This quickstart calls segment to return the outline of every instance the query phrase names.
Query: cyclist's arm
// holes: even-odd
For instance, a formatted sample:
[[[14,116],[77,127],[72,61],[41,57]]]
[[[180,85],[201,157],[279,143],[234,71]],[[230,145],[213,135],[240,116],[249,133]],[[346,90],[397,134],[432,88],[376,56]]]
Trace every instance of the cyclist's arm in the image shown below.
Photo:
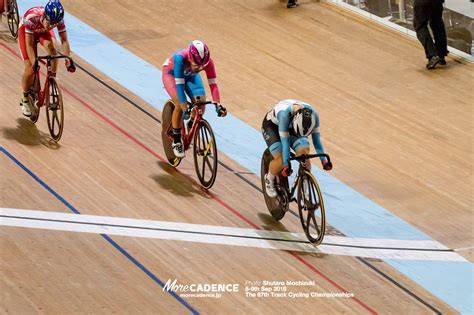
[[[321,141],[320,134],[320,128],[318,123],[315,125],[317,126],[313,131],[311,135],[312,137],[313,145],[315,149],[315,150],[318,154],[322,154],[324,153],[324,149]],[[327,159],[324,157],[320,157],[321,162]]]
[[[212,59],[211,58],[208,64],[204,69],[205,72],[208,79],[209,86],[211,91],[213,102],[220,103],[220,96],[219,89],[217,83],[217,77],[216,73],[215,66]]]
[[[176,53],[173,57],[174,69],[174,75],[177,91],[179,101],[181,108],[185,107],[187,106],[186,99],[185,88],[184,67],[184,57]]]
[[[61,32],[59,32],[59,36],[61,40],[61,49],[63,54],[67,56],[70,56],[70,45],[68,39],[67,32],[65,31]]]
[[[278,124],[278,128],[281,141],[282,145],[282,152],[283,166],[289,166],[290,150],[289,135],[289,131],[290,117],[288,112],[286,111],[281,111],[277,114]]]
[[[30,61],[32,65],[35,63],[36,56],[34,46],[34,34],[32,33],[25,33],[25,41],[27,54]]]

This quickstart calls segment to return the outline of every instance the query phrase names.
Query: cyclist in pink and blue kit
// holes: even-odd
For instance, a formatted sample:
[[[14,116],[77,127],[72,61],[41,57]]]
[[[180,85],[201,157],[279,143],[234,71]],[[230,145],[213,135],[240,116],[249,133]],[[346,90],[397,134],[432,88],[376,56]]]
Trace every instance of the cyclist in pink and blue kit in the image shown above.
[[[172,148],[176,157],[185,157],[181,136],[181,122],[183,118],[187,119],[183,114],[187,114],[187,96],[191,99],[195,97],[205,101],[205,89],[199,73],[203,69],[206,73],[213,101],[216,105],[216,109],[218,116],[222,117],[226,116],[227,112],[225,108],[220,104],[220,95],[217,83],[217,79],[214,62],[210,57],[209,47],[200,40],[195,40],[190,43],[188,48],[176,52],[163,63],[162,78],[164,86],[175,105],[174,111],[172,115],[173,139]],[[191,117],[188,127],[193,122]]]

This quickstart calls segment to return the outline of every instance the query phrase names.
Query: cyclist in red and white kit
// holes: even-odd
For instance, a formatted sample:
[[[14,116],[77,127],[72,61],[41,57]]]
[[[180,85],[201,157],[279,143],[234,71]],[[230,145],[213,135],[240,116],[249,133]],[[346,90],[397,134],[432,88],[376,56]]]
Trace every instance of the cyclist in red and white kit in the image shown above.
[[[53,29],[57,27],[62,47],[62,53],[68,57],[70,54],[70,47],[64,21],[64,10],[59,0],[50,0],[44,7],[40,6],[33,7],[27,10],[21,20],[18,32],[18,37],[21,54],[24,62],[24,72],[22,78],[22,83],[23,95],[20,105],[24,116],[31,116],[31,110],[28,97],[28,92],[33,82],[33,74],[38,69],[33,69],[37,52],[37,43],[39,42],[49,55],[57,55],[56,42],[56,38]],[[74,72],[75,68],[66,58],[66,67],[69,72]],[[57,60],[52,60],[52,73],[54,77],[57,70]]]

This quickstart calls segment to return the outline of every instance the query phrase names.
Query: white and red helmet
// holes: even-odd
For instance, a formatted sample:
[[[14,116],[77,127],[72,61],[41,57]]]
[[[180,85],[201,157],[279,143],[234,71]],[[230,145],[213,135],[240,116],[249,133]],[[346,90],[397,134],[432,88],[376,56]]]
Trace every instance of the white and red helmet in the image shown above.
[[[210,58],[210,54],[208,46],[203,42],[199,40],[195,40],[190,43],[188,50],[189,52],[189,56],[192,61],[198,65],[205,67],[209,62]]]

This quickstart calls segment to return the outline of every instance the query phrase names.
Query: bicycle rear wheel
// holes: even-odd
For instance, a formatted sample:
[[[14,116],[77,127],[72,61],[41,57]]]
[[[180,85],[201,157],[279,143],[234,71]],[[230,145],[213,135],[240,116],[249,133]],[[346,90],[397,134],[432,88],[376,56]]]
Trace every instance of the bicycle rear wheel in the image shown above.
[[[265,202],[268,210],[274,219],[278,221],[282,219],[287,211],[289,206],[289,202],[288,197],[286,193],[283,189],[279,189],[278,187],[286,188],[288,184],[286,178],[282,178],[282,176],[277,176],[275,179],[275,186],[277,189],[278,196],[274,198],[269,197],[266,192],[265,180],[265,176],[268,172],[269,164],[273,157],[267,147],[262,156],[261,163],[261,180],[262,190],[264,197]]]
[[[18,38],[19,17],[18,8],[16,0],[12,0],[7,3],[7,16],[8,26],[11,34],[14,39]]]
[[[210,125],[206,120],[202,119],[199,124],[194,135],[193,144],[193,148],[194,162],[196,173],[200,182],[204,188],[209,189],[212,187],[215,181],[217,173],[217,163],[218,159],[216,142],[213,131]]]
[[[64,111],[63,100],[62,95],[56,80],[54,77],[50,77],[48,82],[48,86],[45,97],[46,112],[48,128],[51,136],[54,141],[59,141],[62,135],[64,126]]]
[[[40,96],[39,94],[40,88],[40,84],[38,74],[35,74],[33,80],[33,84],[30,90],[29,95],[29,101],[31,113],[31,116],[28,118],[32,121],[30,122],[36,123],[38,120],[40,112],[40,108],[38,105],[39,100]]]
[[[168,161],[171,166],[176,167],[180,164],[181,158],[175,156],[173,152],[172,145],[172,141],[170,136],[172,129],[172,116],[174,109],[174,105],[172,101],[168,100],[163,109],[162,114],[162,129],[161,133],[164,150]]]
[[[325,233],[325,209],[320,188],[316,180],[310,172],[304,171],[299,180],[297,191],[297,200],[300,219],[303,229],[309,241],[317,245],[322,243]]]

